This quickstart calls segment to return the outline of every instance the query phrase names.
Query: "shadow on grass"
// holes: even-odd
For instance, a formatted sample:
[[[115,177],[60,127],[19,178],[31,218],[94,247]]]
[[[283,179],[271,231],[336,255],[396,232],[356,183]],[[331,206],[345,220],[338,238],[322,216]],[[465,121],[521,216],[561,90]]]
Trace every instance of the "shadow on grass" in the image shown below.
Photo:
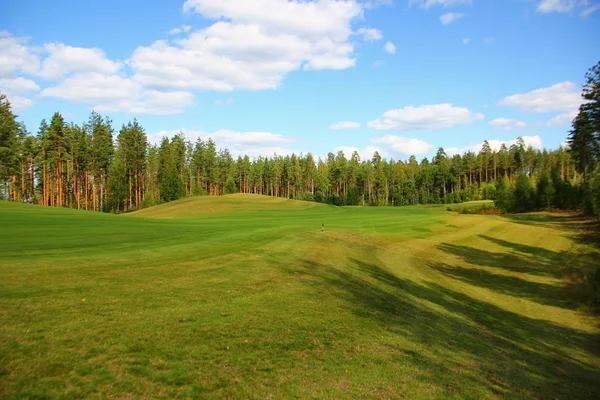
[[[446,264],[432,264],[430,267],[450,277],[472,285],[487,288],[506,295],[527,299],[542,304],[565,308],[574,308],[577,304],[567,300],[565,288],[563,285],[557,286],[549,284],[534,282],[510,276],[491,273],[485,270],[476,268],[465,268],[458,266],[453,266]]]
[[[600,245],[600,223],[596,220],[576,214],[559,214],[537,213],[530,213],[526,214],[506,215],[502,218],[504,218],[514,223],[562,230],[570,237],[580,243],[587,244]]]
[[[548,321],[533,319],[511,312],[434,283],[420,284],[398,277],[375,263],[349,258],[344,269],[332,268],[315,261],[305,260],[301,269],[309,278],[307,282],[342,298],[356,315],[380,322],[383,328],[416,344],[421,351],[389,345],[399,358],[398,362],[409,363],[415,366],[414,374],[452,396],[477,398],[495,396],[518,398],[600,398],[598,366],[579,361],[572,355],[583,353],[598,355],[597,341],[598,336],[554,324]]]
[[[560,273],[555,263],[551,262],[549,258],[543,257],[538,258],[532,257],[524,257],[514,254],[503,252],[498,253],[481,250],[473,247],[444,243],[437,247],[438,249],[461,258],[467,263],[475,265],[497,268],[513,272],[542,276],[558,277]],[[497,242],[497,238],[492,240]],[[490,239],[484,236],[483,237],[489,240]]]

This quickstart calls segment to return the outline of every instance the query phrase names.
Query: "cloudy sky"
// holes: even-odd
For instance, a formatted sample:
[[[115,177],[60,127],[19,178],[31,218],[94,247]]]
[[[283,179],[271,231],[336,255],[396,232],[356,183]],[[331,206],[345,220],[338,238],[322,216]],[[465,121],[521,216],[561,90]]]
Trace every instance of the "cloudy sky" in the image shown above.
[[[521,136],[532,146],[554,148],[563,142],[580,101],[579,92],[586,70],[599,61],[600,0],[123,0],[86,1],[6,0],[0,18],[0,91],[6,93],[29,130],[35,133],[41,120],[59,110],[68,121],[83,122],[92,109],[111,117],[116,128],[136,116],[153,142],[182,130],[188,139],[213,137],[219,146],[226,146],[236,155],[243,152],[252,156],[306,152],[322,156],[333,150],[359,151],[362,157],[370,157],[375,149],[388,158],[405,159],[412,154],[430,157],[441,145],[451,154],[477,148],[485,138],[495,147]]]

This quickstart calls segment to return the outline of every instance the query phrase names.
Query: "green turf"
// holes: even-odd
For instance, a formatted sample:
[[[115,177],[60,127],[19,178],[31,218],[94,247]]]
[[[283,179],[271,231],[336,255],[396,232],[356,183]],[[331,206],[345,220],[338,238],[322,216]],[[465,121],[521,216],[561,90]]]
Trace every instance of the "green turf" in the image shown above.
[[[563,276],[566,266],[585,267],[597,260],[598,252],[580,238],[584,225],[571,215],[537,214],[514,217],[459,215],[438,208],[416,207],[385,208],[337,207],[248,195],[191,198],[127,215],[111,215],[0,202],[0,398],[316,398],[439,398],[600,398],[600,354],[598,322],[570,300]]]

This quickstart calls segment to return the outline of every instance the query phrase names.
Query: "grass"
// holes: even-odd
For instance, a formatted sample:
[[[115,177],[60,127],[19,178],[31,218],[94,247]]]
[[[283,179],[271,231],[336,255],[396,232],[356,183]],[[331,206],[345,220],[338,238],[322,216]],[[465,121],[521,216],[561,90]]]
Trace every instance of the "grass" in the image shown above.
[[[8,398],[422,398],[558,398],[581,399],[600,397],[600,353],[598,320],[581,309],[571,295],[564,268],[589,268],[598,255],[595,245],[584,238],[578,217],[560,214],[537,214],[515,217],[459,215],[428,207],[374,208],[340,207],[246,195],[234,195],[217,198],[191,198],[127,215],[111,215],[0,202],[0,398]]]

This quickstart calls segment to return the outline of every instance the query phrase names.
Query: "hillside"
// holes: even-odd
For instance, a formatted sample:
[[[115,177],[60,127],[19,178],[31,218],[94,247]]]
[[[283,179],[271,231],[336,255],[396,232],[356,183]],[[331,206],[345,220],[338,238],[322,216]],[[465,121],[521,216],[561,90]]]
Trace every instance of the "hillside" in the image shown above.
[[[222,214],[237,211],[264,211],[293,210],[291,209],[301,210],[324,206],[317,203],[251,194],[233,194],[218,197],[212,196],[199,196],[187,198],[144,209],[131,213],[131,215],[150,218],[190,218],[212,214]]]
[[[0,398],[34,397],[225,398],[507,398],[598,398],[600,358],[598,323],[569,298],[564,267],[583,268],[594,262],[598,252],[580,239],[585,223],[571,215],[540,213],[514,217],[459,215],[428,207],[336,207],[254,196],[235,196],[190,198],[123,216],[0,202],[0,310]]]

